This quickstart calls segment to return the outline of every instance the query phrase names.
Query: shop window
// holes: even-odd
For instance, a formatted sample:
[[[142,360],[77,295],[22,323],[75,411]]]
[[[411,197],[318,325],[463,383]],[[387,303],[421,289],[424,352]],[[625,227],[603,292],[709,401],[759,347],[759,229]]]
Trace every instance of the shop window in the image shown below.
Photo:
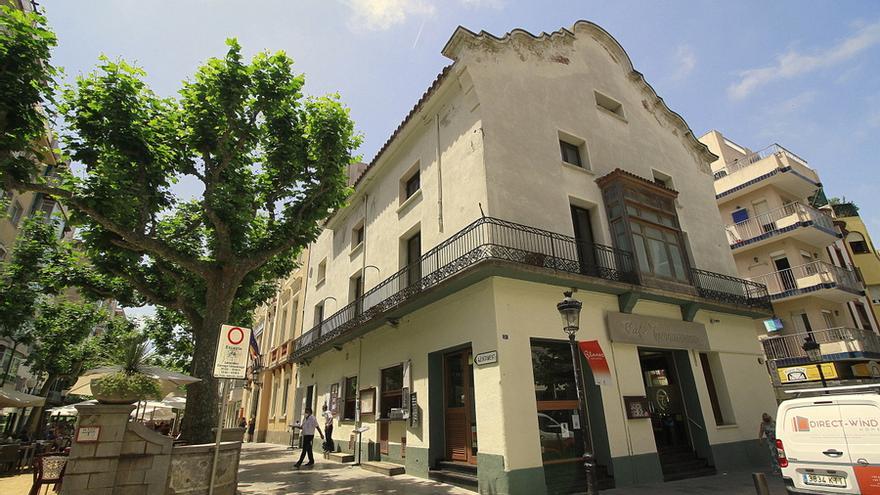
[[[582,437],[582,420],[579,416],[577,394],[574,379],[571,349],[569,343],[564,341],[549,341],[533,339],[531,343],[531,350],[537,411],[538,432],[543,461],[546,466],[557,465],[563,466],[581,459],[583,442]]]
[[[728,425],[735,424],[732,407],[721,367],[720,359],[717,353],[699,353],[700,361],[705,380],[716,425]]]
[[[401,408],[403,404],[403,364],[381,370],[381,418],[389,418],[391,409],[396,408]]]
[[[666,187],[659,187],[653,182],[617,169],[596,181],[603,190],[603,197],[615,247],[633,253],[641,273],[647,275],[680,283],[690,283],[690,264],[684,234],[681,230],[674,202],[678,193]]]
[[[356,420],[357,390],[357,376],[345,378],[343,395],[344,399],[343,414],[342,419],[347,420]]]

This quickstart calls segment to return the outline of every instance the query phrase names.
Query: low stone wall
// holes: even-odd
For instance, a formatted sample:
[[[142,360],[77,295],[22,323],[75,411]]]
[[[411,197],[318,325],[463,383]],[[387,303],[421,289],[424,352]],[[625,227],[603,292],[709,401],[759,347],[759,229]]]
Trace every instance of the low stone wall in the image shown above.
[[[210,475],[215,447],[212,443],[206,445],[174,446],[171,458],[171,467],[167,495],[198,495],[207,494],[210,481]],[[240,458],[241,442],[227,442],[221,443],[214,486],[214,495],[235,495],[237,486],[237,476]]]
[[[157,433],[136,422],[129,422],[129,416],[135,405],[78,405],[77,433],[73,441],[62,487],[62,495],[202,495],[208,493],[215,444],[172,447],[172,438]],[[238,440],[221,443],[214,486],[215,495],[235,495],[241,447],[242,430],[237,428],[222,432],[221,437]]]

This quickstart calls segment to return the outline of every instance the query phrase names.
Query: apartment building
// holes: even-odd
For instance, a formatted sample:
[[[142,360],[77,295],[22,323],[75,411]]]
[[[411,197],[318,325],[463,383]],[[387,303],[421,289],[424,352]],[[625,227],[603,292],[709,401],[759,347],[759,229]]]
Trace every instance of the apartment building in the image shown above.
[[[865,286],[866,295],[875,317],[880,311],[880,254],[876,250],[866,225],[860,216],[858,207],[850,201],[831,205],[836,219],[840,222],[845,235],[841,246],[852,258],[853,264],[860,273]]]
[[[877,356],[877,322],[865,297],[862,281],[842,240],[841,226],[830,207],[822,206],[819,175],[801,157],[777,144],[755,151],[734,142],[717,131],[711,131],[699,139],[719,158],[712,165],[714,188],[726,235],[740,276],[766,285],[773,303],[774,315],[759,326],[759,332],[779,399],[785,398],[784,389],[814,387],[824,378],[830,383],[858,383],[864,375],[865,362]],[[806,340],[819,342],[822,359],[816,362],[810,359],[803,346]]]
[[[582,439],[591,436],[603,486],[619,486],[680,478],[766,462],[766,454],[753,438],[757,417],[776,406],[752,320],[771,316],[766,287],[739,278],[717,214],[709,164],[716,158],[651,88],[615,39],[594,23],[579,21],[570,28],[536,36],[518,29],[499,37],[458,28],[441,52],[453,62],[444,68],[359,178],[348,206],[333,214],[309,253],[304,331],[293,343],[289,359],[298,364],[295,418],[305,406],[317,410],[326,404],[336,417],[335,438],[340,449],[403,466],[408,474],[453,482],[487,493],[569,493],[583,488]],[[568,289],[584,304],[577,339],[602,348],[611,377],[596,377],[585,363],[587,418],[578,414],[571,354],[556,306]]]
[[[305,295],[304,272],[308,262],[308,250],[304,250],[297,260],[298,267],[280,284],[274,298],[256,310],[254,317],[253,332],[261,354],[255,376],[252,368],[246,385],[240,390],[233,390],[228,399],[230,407],[227,416],[236,425],[239,418],[244,417],[250,420],[256,417],[255,441],[282,444],[290,444],[290,426],[296,419],[293,413],[293,394],[295,386],[296,366],[289,358],[294,340],[301,332],[303,320],[303,300]]]

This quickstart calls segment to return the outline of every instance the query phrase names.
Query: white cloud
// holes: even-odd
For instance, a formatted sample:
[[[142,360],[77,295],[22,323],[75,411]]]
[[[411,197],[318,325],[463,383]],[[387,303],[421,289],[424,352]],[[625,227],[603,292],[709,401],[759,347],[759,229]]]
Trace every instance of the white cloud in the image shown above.
[[[427,0],[350,0],[348,4],[352,10],[352,17],[349,22],[351,27],[356,30],[387,30],[396,25],[404,23],[411,16],[422,16],[433,15],[436,10],[434,4]]]
[[[671,76],[672,79],[678,81],[685,79],[691,74],[696,65],[697,61],[696,56],[692,47],[686,44],[682,44],[677,47],[675,54],[675,58],[676,70]]]
[[[851,36],[832,47],[809,54],[802,53],[792,50],[778,57],[775,64],[770,66],[745,70],[739,73],[740,80],[728,87],[728,96],[734,100],[743,99],[759,87],[777,80],[793,78],[823,68],[830,67],[848,60],[874,45],[880,43],[880,22],[875,22],[861,27]]]

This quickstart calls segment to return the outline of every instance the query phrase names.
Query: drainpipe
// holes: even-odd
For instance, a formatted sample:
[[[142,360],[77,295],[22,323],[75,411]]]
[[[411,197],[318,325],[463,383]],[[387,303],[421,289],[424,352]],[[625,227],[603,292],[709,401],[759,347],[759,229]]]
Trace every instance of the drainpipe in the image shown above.
[[[440,233],[444,232],[443,213],[443,202],[442,179],[442,157],[440,139],[440,128],[439,111],[435,116],[436,142],[436,152],[435,157],[437,165],[438,181],[438,223]]]

